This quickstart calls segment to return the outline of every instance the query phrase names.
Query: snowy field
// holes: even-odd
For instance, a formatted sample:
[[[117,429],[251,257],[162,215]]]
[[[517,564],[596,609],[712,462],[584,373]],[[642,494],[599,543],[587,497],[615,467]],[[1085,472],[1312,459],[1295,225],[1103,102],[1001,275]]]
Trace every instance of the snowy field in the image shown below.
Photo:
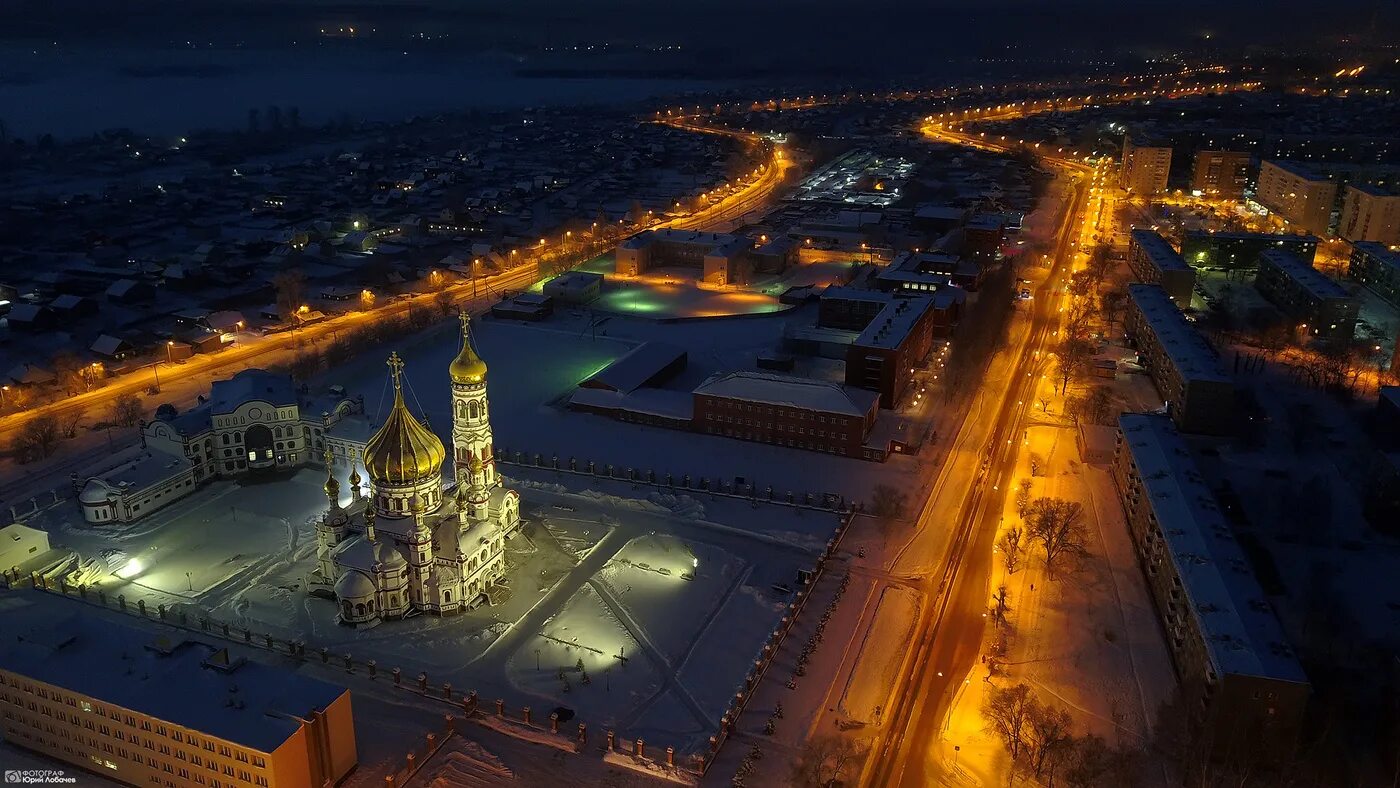
[[[218,482],[136,524],[117,528],[89,528],[70,507],[52,508],[33,522],[85,556],[107,555],[123,576],[108,583],[108,593],[212,616],[260,634],[304,640],[310,649],[374,660],[385,670],[398,665],[409,677],[426,670],[432,681],[538,709],[542,718],[557,706],[573,710],[581,720],[687,752],[702,747],[786,608],[801,569],[809,568],[838,523],[836,515],[716,496],[677,494],[579,475],[505,467],[509,483],[522,491],[525,524],[507,546],[509,588],[496,603],[450,618],[422,616],[355,630],[336,624],[334,603],[306,593],[305,578],[314,565],[315,539],[311,521],[324,507],[321,470],[308,468],[271,482]]]
[[[776,348],[787,320],[810,322],[815,317],[811,306],[775,315],[672,323],[573,310],[536,325],[485,319],[474,324],[477,345],[488,366],[495,439],[498,448],[577,461],[654,470],[658,476],[726,478],[741,476],[761,489],[771,484],[779,497],[789,491],[837,494],[865,500],[876,483],[911,484],[917,467],[912,457],[894,456],[884,464],[620,421],[601,416],[568,411],[563,404],[579,383],[645,340],[661,341],[688,349],[688,367],[665,387],[689,391],[715,372],[755,368],[758,354]],[[397,349],[406,361],[410,408],[425,415],[441,436],[450,428],[450,391],[446,368],[460,347],[455,321],[444,321],[443,329]],[[365,356],[325,376],[324,383],[343,383],[353,393],[363,394],[371,419],[386,412],[390,403],[384,358]]]

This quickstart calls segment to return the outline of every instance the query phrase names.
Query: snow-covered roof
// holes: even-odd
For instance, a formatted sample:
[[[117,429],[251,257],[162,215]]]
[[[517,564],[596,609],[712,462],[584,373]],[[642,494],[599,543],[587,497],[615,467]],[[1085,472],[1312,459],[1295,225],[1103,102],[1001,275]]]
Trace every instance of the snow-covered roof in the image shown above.
[[[651,381],[671,365],[686,358],[686,351],[682,348],[662,342],[644,342],[587,379],[581,385],[587,388],[603,388],[625,393],[629,393]]]
[[[1229,525],[1179,434],[1168,417],[1148,414],[1123,414],[1118,421],[1125,447],[1131,454],[1145,492],[1144,498],[1158,524],[1167,557],[1173,563],[1208,654],[1219,675],[1232,674],[1256,676],[1301,683],[1308,681],[1273,611]]]
[[[1350,294],[1345,288],[1291,252],[1278,248],[1266,250],[1259,255],[1260,266],[1274,268],[1319,301],[1350,298]]]
[[[1136,283],[1128,286],[1130,298],[1183,380],[1227,382],[1233,381],[1221,364],[1218,356],[1214,350],[1188,321],[1163,288],[1157,285]]]
[[[125,350],[130,350],[132,347],[131,343],[124,339],[105,334],[103,334],[96,339],[89,348],[93,352],[105,356],[114,356]]]
[[[214,382],[211,389],[210,402],[214,413],[230,413],[246,402],[256,400],[266,402],[274,406],[297,405],[296,388],[290,376],[261,369],[244,369],[231,378]]]
[[[1190,267],[1170,243],[1157,232],[1143,228],[1133,229],[1131,236],[1132,244],[1145,255],[1147,259],[1158,271],[1179,270],[1190,270]]]
[[[907,338],[921,319],[933,306],[932,300],[924,296],[893,297],[866,327],[855,341],[855,345],[889,349],[899,347]]]
[[[694,394],[721,398],[763,403],[818,412],[863,417],[870,413],[878,399],[878,393],[844,386],[830,382],[747,371],[737,371],[712,376],[694,390]]]
[[[1366,241],[1353,244],[1353,257],[1360,256],[1368,257],[1389,268],[1400,269],[1400,252],[1394,252],[1379,242]]]
[[[14,634],[0,643],[0,668],[123,709],[128,709],[269,755],[300,730],[302,720],[326,709],[349,690],[277,667],[230,657],[227,650],[173,633],[153,633],[78,611],[56,621],[38,613],[26,615],[36,607],[7,613],[7,630]]]

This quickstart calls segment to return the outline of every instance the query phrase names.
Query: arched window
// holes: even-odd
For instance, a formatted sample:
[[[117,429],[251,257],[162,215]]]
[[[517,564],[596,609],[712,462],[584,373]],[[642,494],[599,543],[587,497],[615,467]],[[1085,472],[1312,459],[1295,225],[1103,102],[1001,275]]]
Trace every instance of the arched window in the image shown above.
[[[474,400],[469,405],[469,418],[473,420],[477,419],[479,416],[480,410],[478,402]]]
[[[362,616],[366,613],[366,609],[364,604],[357,603],[355,606],[357,615]]]
[[[342,607],[343,615],[348,617],[348,616],[352,615],[352,604],[348,601],[342,601]]]
[[[444,602],[451,602],[451,591],[444,591]]]

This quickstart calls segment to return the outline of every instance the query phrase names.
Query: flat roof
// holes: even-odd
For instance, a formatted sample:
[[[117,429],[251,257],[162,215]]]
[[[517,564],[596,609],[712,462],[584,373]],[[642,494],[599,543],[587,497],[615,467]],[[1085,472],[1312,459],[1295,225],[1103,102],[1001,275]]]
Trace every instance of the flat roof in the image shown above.
[[[694,390],[694,394],[790,407],[813,411],[863,417],[871,411],[880,395],[876,392],[852,388],[829,382],[749,371],[738,371],[713,375]]]
[[[1314,181],[1325,181],[1329,180],[1325,175],[1306,163],[1293,160],[1278,159],[1276,160],[1266,160],[1263,164],[1270,165],[1303,179]]]
[[[1247,675],[1305,684],[1307,678],[1244,554],[1182,438],[1166,416],[1147,414],[1122,414],[1118,421],[1124,444],[1131,453],[1165,545],[1165,551],[1175,567],[1190,609],[1196,618],[1208,656],[1219,674]]]
[[[1131,237],[1133,244],[1144,252],[1153,265],[1160,271],[1175,270],[1193,270],[1171,244],[1156,231],[1140,228],[1132,230]]]
[[[1338,283],[1319,271],[1296,255],[1284,249],[1267,249],[1258,256],[1261,264],[1267,263],[1281,272],[1304,289],[1315,298],[1322,300],[1351,298],[1350,293]]]
[[[1319,239],[1315,236],[1308,234],[1279,234],[1248,232],[1241,231],[1215,232],[1204,230],[1188,230],[1184,236],[1188,239],[1198,238],[1239,241],[1255,240],[1263,242],[1273,242],[1281,246],[1290,243],[1309,243],[1316,245]]]
[[[71,611],[54,619],[55,607],[12,595],[5,600],[4,615],[10,636],[0,642],[0,668],[97,700],[264,753],[275,752],[316,711],[326,709],[349,690],[270,665],[230,657],[228,650],[173,631],[152,631],[122,624],[84,611]]]
[[[1137,309],[1143,314],[1150,328],[1183,378],[1193,381],[1233,382],[1231,376],[1226,373],[1215,351],[1187,320],[1178,307],[1159,285],[1136,283],[1129,285],[1129,295]]]
[[[1374,259],[1387,267],[1400,268],[1400,252],[1393,251],[1383,244],[1376,242],[1366,241],[1368,242],[1358,242],[1353,245],[1353,255],[1360,254]]]
[[[147,450],[114,469],[108,471],[97,477],[110,486],[123,491],[132,490],[142,490],[188,471],[193,467],[191,460],[183,456],[154,450]]]
[[[859,335],[854,345],[891,349],[898,347],[910,333],[926,312],[933,308],[933,300],[923,296],[906,296],[901,295],[892,298]]]

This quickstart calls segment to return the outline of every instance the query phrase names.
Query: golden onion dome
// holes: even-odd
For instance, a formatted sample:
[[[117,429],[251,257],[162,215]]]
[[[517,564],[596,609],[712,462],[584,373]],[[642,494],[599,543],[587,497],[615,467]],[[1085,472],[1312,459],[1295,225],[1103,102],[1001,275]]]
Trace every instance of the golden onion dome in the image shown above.
[[[392,353],[389,360],[394,386],[395,399],[389,417],[367,443],[364,454],[364,462],[369,479],[375,484],[401,485],[412,484],[439,477],[446,454],[442,441],[410,413],[404,402],[400,378],[403,363],[396,353]]]
[[[325,493],[332,504],[337,503],[339,494],[340,486],[338,480],[335,478],[333,470],[333,455],[328,449],[324,455],[327,472],[327,479],[323,487]]]
[[[453,382],[460,384],[475,384],[484,381],[487,371],[487,366],[474,349],[471,342],[469,323],[470,319],[468,314],[464,311],[460,316],[462,327],[462,349],[449,366],[449,373]]]

